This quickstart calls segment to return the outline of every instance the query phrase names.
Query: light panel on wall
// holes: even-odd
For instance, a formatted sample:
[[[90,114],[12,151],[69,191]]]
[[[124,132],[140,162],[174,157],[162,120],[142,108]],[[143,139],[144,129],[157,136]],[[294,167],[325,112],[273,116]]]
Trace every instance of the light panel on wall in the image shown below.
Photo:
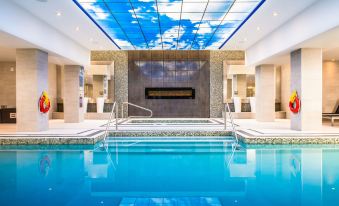
[[[202,50],[207,49],[212,50],[221,48],[237,31],[266,0],[198,0],[194,1],[180,0],[79,0],[73,0],[78,6],[106,35],[118,48],[126,50],[142,49],[178,50]]]

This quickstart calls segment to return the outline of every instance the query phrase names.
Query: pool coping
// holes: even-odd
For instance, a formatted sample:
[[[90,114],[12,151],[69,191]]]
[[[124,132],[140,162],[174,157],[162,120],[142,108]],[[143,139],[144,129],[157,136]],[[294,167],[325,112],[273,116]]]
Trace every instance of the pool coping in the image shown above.
[[[68,145],[72,144],[77,145],[93,145],[100,141],[104,139],[105,135],[105,131],[101,130],[94,130],[88,134],[80,134],[82,133],[65,135],[49,134],[12,134],[0,135],[0,145]],[[230,131],[221,130],[211,131],[187,131],[165,130],[159,130],[155,131],[109,131],[109,136],[118,137],[142,137],[149,136],[147,137],[167,136],[171,136],[175,137],[184,136],[188,137],[195,136],[227,136],[232,135]]]
[[[85,133],[56,135],[58,134],[4,134],[0,135],[0,145],[94,145],[105,138],[105,131],[101,130],[90,130]],[[252,134],[243,130],[238,130],[237,135],[241,143],[250,145],[267,144],[297,145],[304,144],[339,144],[339,134],[302,134],[298,135],[292,134]],[[148,130],[132,131],[124,130],[116,131],[109,131],[109,136],[118,137],[150,137],[166,136],[179,137],[206,136],[228,136],[232,135],[232,131],[220,130],[209,131],[203,130]]]
[[[239,140],[240,141],[245,144],[252,145],[264,144],[269,145],[269,144],[274,145],[274,144],[287,145],[291,145],[312,144],[339,144],[339,134],[328,134],[324,133],[320,134],[297,134],[299,135],[293,134],[266,134],[254,135],[240,129],[237,133]]]

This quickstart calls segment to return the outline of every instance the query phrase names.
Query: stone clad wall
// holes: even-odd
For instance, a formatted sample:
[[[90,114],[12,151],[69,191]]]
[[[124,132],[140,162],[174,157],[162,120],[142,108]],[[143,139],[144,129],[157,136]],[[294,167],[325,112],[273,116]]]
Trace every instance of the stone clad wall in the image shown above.
[[[242,51],[228,51],[224,50],[226,51],[210,51],[210,117],[213,118],[221,117],[222,116],[223,106],[223,61],[244,60],[245,58],[245,53]]]
[[[137,104],[153,111],[153,117],[164,118],[172,117],[175,118],[208,118],[210,114],[209,109],[209,51],[163,51],[158,50],[154,51],[129,51],[129,102]],[[181,98],[165,99],[148,99],[145,94],[146,88],[182,88],[192,88],[195,92],[194,98],[190,99]],[[148,114],[141,110],[130,106],[129,111],[129,116],[142,116]]]
[[[127,102],[128,100],[128,52],[126,51],[92,51],[91,56],[91,61],[114,61],[114,68],[115,90],[115,101],[116,101],[120,104],[123,102]]]
[[[210,113],[210,117],[214,118],[222,116],[223,104],[223,61],[244,60],[245,58],[245,53],[242,51],[228,51],[210,51]],[[114,61],[115,69],[115,89],[116,101],[120,103],[128,100],[128,51],[92,51],[91,60],[94,61]]]

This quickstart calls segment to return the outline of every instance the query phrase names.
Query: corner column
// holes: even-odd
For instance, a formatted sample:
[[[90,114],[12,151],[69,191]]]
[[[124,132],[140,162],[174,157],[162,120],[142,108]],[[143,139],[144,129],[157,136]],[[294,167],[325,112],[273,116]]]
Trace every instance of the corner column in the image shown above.
[[[275,66],[273,65],[260,65],[255,67],[255,85],[256,109],[256,119],[257,121],[266,122],[271,122],[275,120],[275,84]]]
[[[48,91],[48,54],[45,52],[38,49],[16,49],[16,102],[17,124],[17,131],[22,132],[33,132],[44,131],[49,129],[48,118],[48,114],[40,113],[39,109],[38,104],[39,99],[43,91]]]
[[[299,49],[298,50],[291,52],[291,93],[295,90],[297,91],[299,98],[301,102],[301,107],[299,113],[294,114],[293,112],[291,115],[291,129],[300,131],[305,130],[313,130],[322,127],[322,49]]]
[[[78,123],[83,122],[84,118],[83,104],[84,96],[84,70],[82,66],[76,65],[64,65],[64,76],[63,89],[64,93],[63,97],[64,113],[64,119],[65,123]]]

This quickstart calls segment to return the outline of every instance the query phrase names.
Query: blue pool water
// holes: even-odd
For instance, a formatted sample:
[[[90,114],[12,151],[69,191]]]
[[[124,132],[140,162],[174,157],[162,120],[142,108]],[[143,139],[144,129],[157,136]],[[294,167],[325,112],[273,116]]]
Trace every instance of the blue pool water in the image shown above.
[[[77,145],[65,146],[0,146],[0,206],[29,205],[40,206],[90,206],[94,205],[127,206],[148,205],[179,206],[184,205],[189,206],[202,205],[207,206],[250,205],[254,206],[283,205],[333,205],[339,206],[339,148],[333,145],[303,145],[297,146],[243,145],[238,151],[231,148],[227,141],[216,140],[212,142],[174,142],[170,143],[152,142],[124,142],[117,145],[112,140],[104,150],[96,146],[81,146]]]

